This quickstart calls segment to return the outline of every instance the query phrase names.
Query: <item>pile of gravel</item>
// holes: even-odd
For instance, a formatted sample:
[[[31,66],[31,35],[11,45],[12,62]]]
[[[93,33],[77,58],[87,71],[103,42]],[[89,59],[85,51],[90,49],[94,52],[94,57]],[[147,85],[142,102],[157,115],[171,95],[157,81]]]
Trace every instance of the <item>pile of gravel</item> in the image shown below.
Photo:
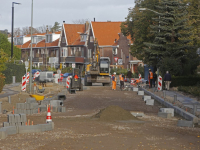
[[[100,112],[93,116],[93,118],[97,118],[102,121],[108,121],[123,120],[139,120],[139,119],[133,116],[130,112],[125,110],[122,108],[118,106],[109,106],[101,110],[100,111]]]

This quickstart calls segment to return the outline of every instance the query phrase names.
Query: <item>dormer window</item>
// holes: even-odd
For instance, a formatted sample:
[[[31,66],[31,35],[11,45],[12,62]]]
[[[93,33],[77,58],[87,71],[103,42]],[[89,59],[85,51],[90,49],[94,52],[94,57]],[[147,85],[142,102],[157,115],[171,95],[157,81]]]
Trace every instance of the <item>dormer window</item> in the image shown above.
[[[32,38],[33,43],[37,43],[43,40],[44,38],[44,36],[33,36],[33,40]]]
[[[46,43],[51,43],[52,41],[52,34],[47,34],[46,37]]]
[[[23,37],[16,37],[14,40],[14,44],[17,45],[22,45],[23,43]]]
[[[82,43],[84,40],[85,42],[87,38],[87,34],[81,34],[80,37],[81,35],[81,39]]]

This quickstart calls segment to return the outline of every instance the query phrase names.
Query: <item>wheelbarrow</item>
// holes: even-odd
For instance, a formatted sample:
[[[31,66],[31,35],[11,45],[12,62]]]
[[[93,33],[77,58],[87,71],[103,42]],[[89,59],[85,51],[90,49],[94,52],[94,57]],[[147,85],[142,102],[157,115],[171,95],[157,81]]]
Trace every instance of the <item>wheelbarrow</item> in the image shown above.
[[[28,96],[32,97],[36,99],[36,101],[40,101],[44,100],[44,96],[40,95],[37,95],[33,94]]]

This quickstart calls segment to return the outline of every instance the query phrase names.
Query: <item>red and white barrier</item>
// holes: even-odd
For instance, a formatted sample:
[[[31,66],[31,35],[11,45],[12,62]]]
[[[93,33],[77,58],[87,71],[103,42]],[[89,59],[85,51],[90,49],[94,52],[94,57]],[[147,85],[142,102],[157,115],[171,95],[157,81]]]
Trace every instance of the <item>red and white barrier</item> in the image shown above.
[[[66,88],[68,89],[70,86],[70,77],[68,75],[66,82]]]
[[[158,81],[158,90],[161,91],[162,89],[162,78],[159,74]]]
[[[131,78],[131,85],[135,85],[135,79],[133,78]]]
[[[25,74],[22,78],[22,89],[20,90],[25,91],[26,91],[26,77]]]
[[[39,77],[40,74],[38,70],[37,72],[35,72],[33,80],[35,80],[36,77]]]
[[[29,71],[26,76],[26,83],[29,83]]]
[[[139,80],[143,79],[142,78],[141,74],[139,74]]]

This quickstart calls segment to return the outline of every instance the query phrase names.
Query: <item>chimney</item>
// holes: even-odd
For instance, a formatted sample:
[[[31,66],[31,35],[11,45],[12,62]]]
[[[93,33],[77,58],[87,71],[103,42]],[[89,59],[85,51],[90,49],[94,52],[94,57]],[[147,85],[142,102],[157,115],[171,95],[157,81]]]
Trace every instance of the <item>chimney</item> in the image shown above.
[[[65,23],[65,21],[62,22]]]
[[[95,19],[94,17],[94,21],[95,23]]]
[[[46,34],[50,34],[49,33],[48,25],[46,26],[47,30],[46,28]]]

